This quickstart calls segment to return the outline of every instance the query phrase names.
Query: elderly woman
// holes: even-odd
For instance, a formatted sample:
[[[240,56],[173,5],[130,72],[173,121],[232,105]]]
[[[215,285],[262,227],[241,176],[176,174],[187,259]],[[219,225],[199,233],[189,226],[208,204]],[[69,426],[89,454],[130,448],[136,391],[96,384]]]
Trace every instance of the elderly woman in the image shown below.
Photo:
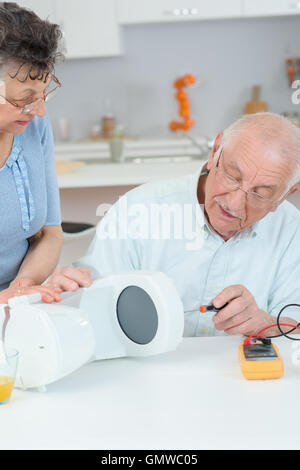
[[[59,197],[54,163],[52,130],[45,106],[45,101],[54,95],[61,85],[53,73],[61,33],[58,26],[42,20],[31,11],[20,7],[14,3],[0,3],[0,71],[1,75],[0,90],[0,214],[1,218],[0,241],[0,303],[6,303],[11,296],[40,292],[44,301],[49,302],[60,300],[59,289],[50,286],[46,287],[41,285],[53,270],[58,262],[63,240],[61,224]]]

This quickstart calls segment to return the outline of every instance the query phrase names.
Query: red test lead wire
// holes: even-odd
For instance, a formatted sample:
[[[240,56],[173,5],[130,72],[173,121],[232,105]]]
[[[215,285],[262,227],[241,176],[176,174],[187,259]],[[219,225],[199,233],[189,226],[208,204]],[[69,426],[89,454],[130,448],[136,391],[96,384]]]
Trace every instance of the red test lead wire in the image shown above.
[[[207,305],[201,305],[197,308],[192,310],[187,310],[183,313],[187,313],[196,311],[200,311],[200,313],[205,313],[208,311],[218,312],[228,305],[228,302],[221,307],[222,308],[217,308],[212,305],[213,304]],[[264,328],[257,333],[249,336],[244,340],[243,344],[245,345],[249,345],[251,341],[252,337],[253,338],[259,339],[258,338],[260,335],[262,338],[266,338],[260,334],[262,333],[262,332],[275,326],[277,327],[278,325],[277,323],[268,326]],[[300,329],[300,326],[298,326],[290,324],[283,323],[279,323],[279,326],[286,326],[291,327],[295,329]]]
[[[251,341],[252,338],[256,338],[256,340],[258,336],[262,336],[263,338],[265,337],[261,335],[262,332],[275,326],[277,327],[278,326],[277,323],[268,326],[264,328],[257,333],[249,336],[244,340],[243,344],[245,345],[249,345]],[[296,326],[291,324],[281,323],[279,323],[280,327],[282,326],[286,326],[291,327],[296,329],[300,329],[300,326]]]

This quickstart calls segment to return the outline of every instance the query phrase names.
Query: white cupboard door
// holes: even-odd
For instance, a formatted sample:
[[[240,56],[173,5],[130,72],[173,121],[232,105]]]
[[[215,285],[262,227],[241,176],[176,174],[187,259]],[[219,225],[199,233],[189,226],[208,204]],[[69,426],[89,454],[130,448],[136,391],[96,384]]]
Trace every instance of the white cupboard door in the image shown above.
[[[243,0],[244,4],[243,3],[244,16],[266,16],[285,15],[289,15],[300,14],[300,1],[294,0]]]
[[[32,10],[42,19],[49,19],[50,22],[55,22],[56,20],[55,4],[55,0],[18,0],[17,3],[19,6],[31,9]]]
[[[184,21],[207,19],[219,18],[238,17],[242,16],[242,5],[241,0],[117,0],[118,16],[120,24],[148,23],[155,22]]]
[[[120,47],[119,28],[117,22],[115,0],[56,0],[56,7],[57,19],[64,32],[65,41],[67,50],[66,55],[67,58],[81,58],[105,56],[112,56],[121,54]]]

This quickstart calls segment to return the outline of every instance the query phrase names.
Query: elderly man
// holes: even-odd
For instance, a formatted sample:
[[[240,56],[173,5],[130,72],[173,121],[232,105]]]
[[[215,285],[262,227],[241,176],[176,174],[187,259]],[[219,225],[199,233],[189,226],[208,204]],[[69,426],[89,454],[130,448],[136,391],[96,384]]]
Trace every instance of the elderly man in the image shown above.
[[[300,303],[300,212],[285,199],[300,188],[300,130],[281,116],[269,113],[262,113],[243,117],[217,136],[208,161],[197,174],[144,185],[134,189],[119,200],[101,221],[97,234],[86,256],[78,264],[95,270],[101,275],[111,272],[139,269],[164,271],[174,282],[185,306],[185,336],[195,336],[221,334],[252,334],[273,323],[282,306],[291,303]],[[144,216],[154,207],[174,205],[178,208],[188,209],[181,220],[186,223],[186,213],[192,217],[197,236],[193,243],[190,230],[184,230],[181,237],[173,233],[178,225],[173,223],[173,232],[169,237],[142,237],[141,232],[149,222]],[[49,281],[66,290],[89,284],[88,270],[73,268],[63,268],[54,272]],[[138,228],[131,225],[126,237],[121,229],[125,223],[124,210],[124,197],[129,214],[133,214],[132,207],[145,209]],[[226,305],[218,314],[211,313],[201,314],[198,307],[212,302],[215,307]],[[293,312],[290,318],[284,320],[297,325],[297,312]],[[275,334],[279,331],[274,327],[265,334]]]

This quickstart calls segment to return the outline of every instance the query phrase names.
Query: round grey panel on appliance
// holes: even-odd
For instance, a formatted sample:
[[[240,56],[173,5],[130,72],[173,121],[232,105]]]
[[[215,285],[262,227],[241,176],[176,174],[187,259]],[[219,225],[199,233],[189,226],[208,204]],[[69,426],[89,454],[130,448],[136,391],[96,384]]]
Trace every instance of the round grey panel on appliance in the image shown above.
[[[121,328],[127,337],[138,344],[148,344],[155,337],[158,327],[158,317],[156,308],[151,298],[146,291],[139,287],[135,286],[128,286],[120,293],[117,303],[117,317]]]

